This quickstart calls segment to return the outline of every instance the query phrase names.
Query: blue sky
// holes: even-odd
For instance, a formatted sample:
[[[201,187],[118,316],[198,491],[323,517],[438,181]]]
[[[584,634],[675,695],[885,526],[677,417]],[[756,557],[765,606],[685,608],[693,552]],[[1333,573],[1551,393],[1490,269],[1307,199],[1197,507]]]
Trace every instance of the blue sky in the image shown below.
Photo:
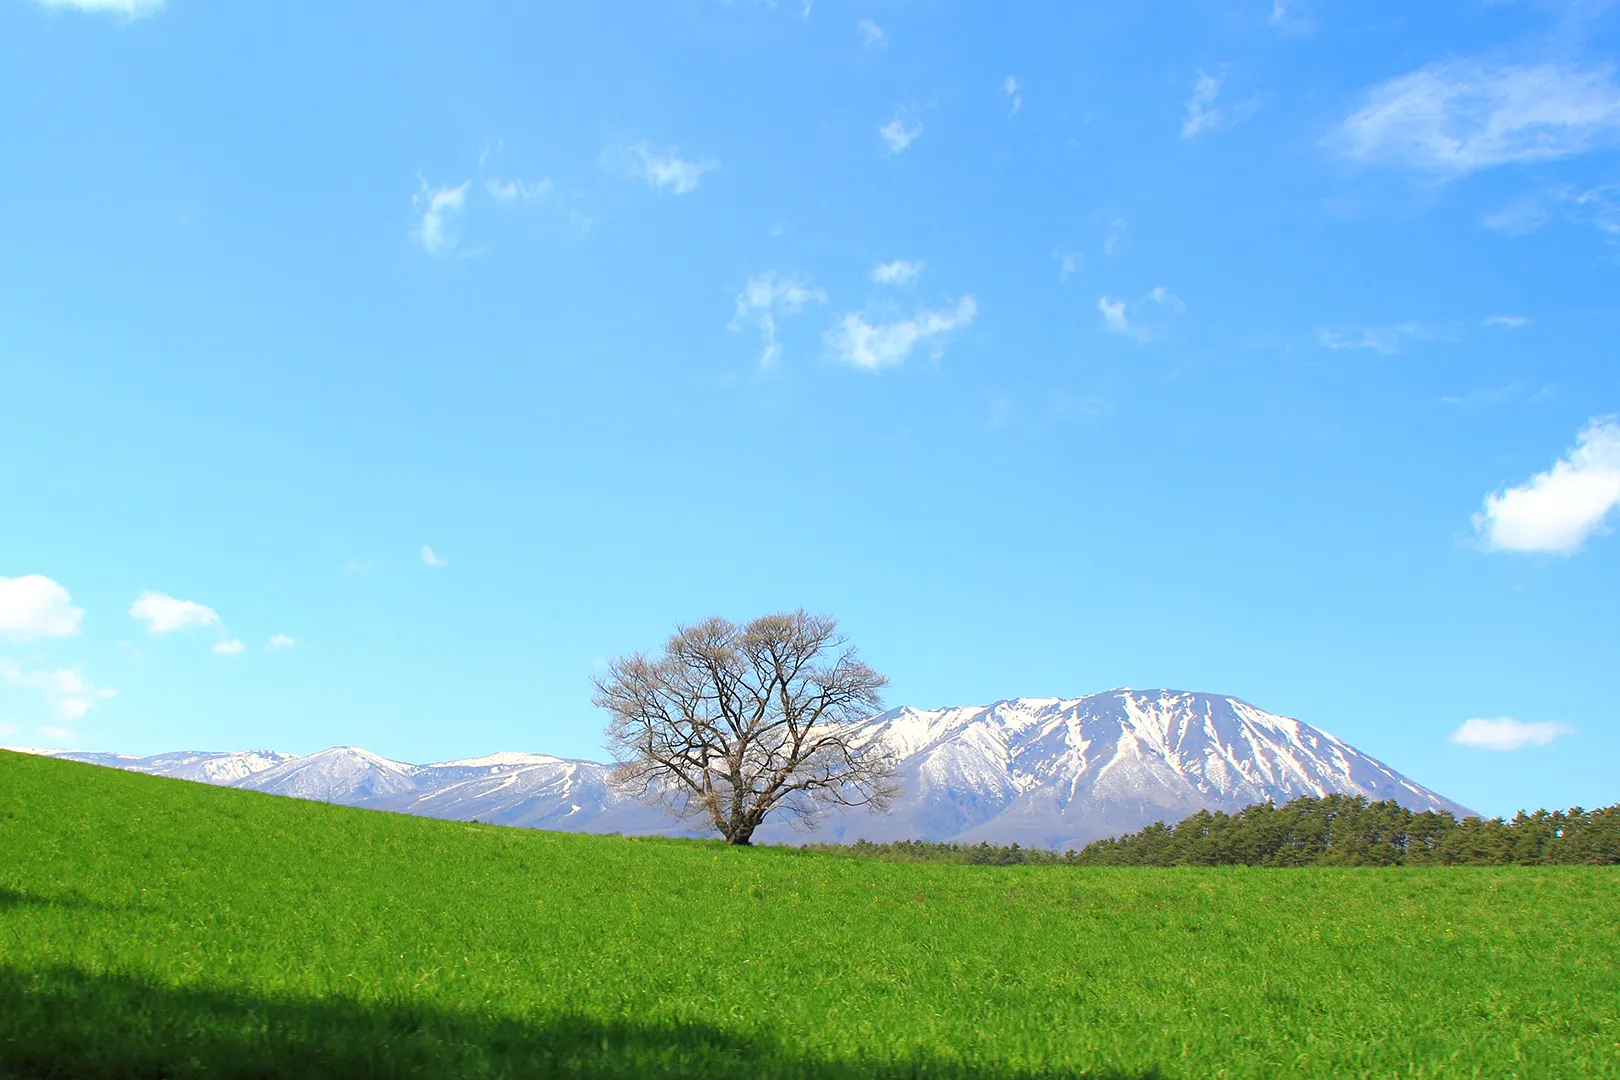
[[[120,750],[358,745],[417,762],[511,748],[600,757],[589,679],[608,655],[658,644],[678,621],[803,606],[833,614],[892,684],[889,701],[925,706],[1158,685],[1227,693],[1323,727],[1451,797],[1485,811],[1617,802],[1620,503],[1620,78],[1614,66],[1620,14],[1601,3],[1289,3],[952,5],[924,2],[586,5],[0,0],[0,379],[0,742]]]

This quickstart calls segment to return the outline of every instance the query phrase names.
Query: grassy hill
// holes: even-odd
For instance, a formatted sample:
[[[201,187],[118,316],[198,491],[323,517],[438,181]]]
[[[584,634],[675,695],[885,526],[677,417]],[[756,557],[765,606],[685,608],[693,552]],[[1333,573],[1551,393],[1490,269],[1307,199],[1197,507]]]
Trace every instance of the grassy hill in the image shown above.
[[[686,842],[589,837],[435,821],[302,802],[0,752],[0,1073],[23,1077],[406,1077],[634,1076],[863,1078],[884,1076],[1055,1077],[1615,1076],[1620,1051],[1620,873],[1611,868],[1130,869],[916,865]]]

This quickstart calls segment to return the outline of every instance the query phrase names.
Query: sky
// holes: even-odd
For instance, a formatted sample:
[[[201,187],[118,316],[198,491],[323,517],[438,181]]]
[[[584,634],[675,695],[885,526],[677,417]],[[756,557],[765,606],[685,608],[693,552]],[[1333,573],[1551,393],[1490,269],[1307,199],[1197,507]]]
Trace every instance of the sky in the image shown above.
[[[570,5],[178,0],[0,0],[0,629],[0,744],[125,751],[358,746],[417,763],[514,748],[601,759],[605,717],[591,706],[591,679],[612,655],[658,647],[678,623],[802,608],[830,614],[890,684],[887,702],[927,707],[1154,686],[1228,694],[1320,727],[1483,813],[1620,802],[1620,536],[1620,51],[1620,10],[1598,3],[1225,0],[1200,5],[801,0]]]

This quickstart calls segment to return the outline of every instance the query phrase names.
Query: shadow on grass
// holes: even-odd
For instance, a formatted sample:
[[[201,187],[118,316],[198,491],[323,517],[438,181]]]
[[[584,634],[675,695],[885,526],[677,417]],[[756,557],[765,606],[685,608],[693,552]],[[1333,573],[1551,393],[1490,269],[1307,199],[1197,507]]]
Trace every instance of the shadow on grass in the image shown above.
[[[16,890],[6,887],[0,887],[0,911],[28,907],[58,907],[91,910],[111,910],[110,906],[84,897],[73,890],[58,896],[45,896]]]
[[[579,1077],[701,1077],[719,1080],[791,1076],[811,1080],[875,1080],[890,1077],[1035,1080],[1092,1077],[1102,1080],[1151,1080],[1159,1074],[1082,1069],[1037,1071],[953,1061],[943,1057],[856,1061],[809,1058],[773,1040],[734,1033],[703,1023],[667,1024],[605,1021],[578,1015],[528,1020],[450,1011],[411,1002],[367,1004],[351,1000],[257,997],[219,990],[172,988],[122,976],[88,974],[68,967],[29,972],[0,966],[0,1077],[9,1080],[109,1080],[113,1078],[350,1078]]]

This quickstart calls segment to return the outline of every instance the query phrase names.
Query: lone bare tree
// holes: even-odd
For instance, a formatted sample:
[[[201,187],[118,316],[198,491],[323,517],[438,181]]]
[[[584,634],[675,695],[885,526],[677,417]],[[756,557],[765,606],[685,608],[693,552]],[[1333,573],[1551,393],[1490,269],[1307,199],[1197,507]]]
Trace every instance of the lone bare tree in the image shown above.
[[[678,628],[657,659],[638,652],[613,659],[604,675],[595,679],[594,703],[612,715],[606,732],[615,757],[614,784],[647,800],[665,802],[680,815],[707,819],[729,843],[745,845],[768,815],[777,810],[806,820],[825,804],[886,809],[895,794],[893,757],[881,741],[857,737],[857,725],[881,709],[880,691],[888,680],[858,658],[832,619],[799,611],[764,616],[740,626],[718,617]]]

